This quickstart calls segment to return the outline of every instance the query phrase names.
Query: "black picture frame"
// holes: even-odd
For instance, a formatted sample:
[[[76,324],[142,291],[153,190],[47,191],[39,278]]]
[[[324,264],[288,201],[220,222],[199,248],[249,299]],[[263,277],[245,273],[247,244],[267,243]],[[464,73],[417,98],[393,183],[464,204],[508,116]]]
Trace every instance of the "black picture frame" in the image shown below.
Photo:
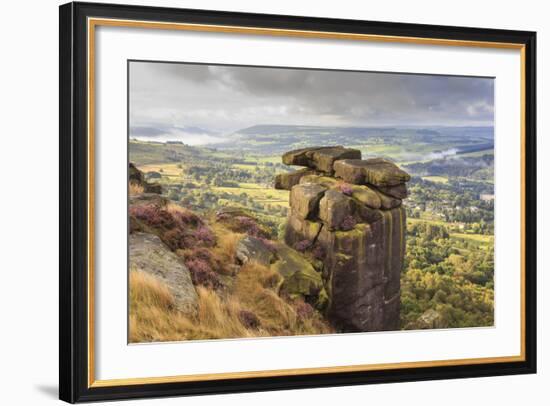
[[[60,32],[59,36],[60,64],[59,146],[60,150],[60,225],[59,314],[60,318],[59,365],[59,398],[68,402],[75,402],[185,395],[212,394],[413,381],[535,373],[536,369],[536,32],[364,21],[166,8],[73,2],[60,6]],[[524,48],[524,146],[525,150],[524,173],[524,257],[524,359],[520,361],[476,364],[404,368],[355,372],[315,373],[311,374],[183,382],[155,383],[91,387],[88,378],[88,298],[89,289],[87,275],[88,258],[88,211],[87,140],[88,111],[87,102],[87,20],[90,17],[265,28],[274,29],[363,34],[386,36],[518,44]]]

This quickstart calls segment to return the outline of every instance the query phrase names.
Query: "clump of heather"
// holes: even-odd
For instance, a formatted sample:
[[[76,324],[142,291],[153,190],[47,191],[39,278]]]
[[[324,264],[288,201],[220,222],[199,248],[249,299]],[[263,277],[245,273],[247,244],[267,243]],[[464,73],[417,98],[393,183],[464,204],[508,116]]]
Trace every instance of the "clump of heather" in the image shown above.
[[[304,252],[310,248],[311,246],[311,242],[308,240],[302,240],[294,244],[294,248],[298,251],[300,252]]]
[[[192,280],[195,285],[200,285],[212,289],[218,290],[223,288],[223,285],[218,275],[211,269],[210,264],[206,261],[200,258],[190,258],[185,260],[185,263],[189,270],[190,271]]]
[[[187,225],[195,227],[199,226],[203,224],[203,222],[200,217],[193,213],[189,211],[182,212],[178,211],[177,211],[173,213],[174,218],[181,224],[183,225]]]
[[[210,230],[199,216],[192,212],[183,210],[172,210],[161,208],[155,205],[137,205],[129,208],[131,230],[139,230],[139,224],[134,224],[136,219],[155,229],[159,236],[172,250],[193,248],[196,246],[202,246],[211,247],[215,245],[216,241],[214,233]]]
[[[343,220],[341,224],[341,229],[344,231],[348,231],[354,228],[357,223],[354,217],[350,215],[347,215]]]
[[[348,196],[351,196],[353,192],[351,185],[350,185],[346,183],[343,183],[339,185],[339,190],[344,194]]]
[[[187,242],[185,240],[185,235],[181,233],[180,229],[175,228],[165,232],[160,236],[163,242],[166,244],[174,251],[181,248],[185,248],[187,246]]]
[[[197,241],[205,245],[206,246],[211,246],[215,245],[215,237],[212,231],[207,227],[203,225],[200,225],[195,231],[194,235]]]
[[[299,319],[303,321],[304,320],[311,318],[314,314],[314,308],[308,303],[300,301],[295,307],[296,313]]]
[[[190,257],[203,260],[210,264],[212,264],[212,255],[211,251],[206,248],[202,247],[198,247],[193,250],[191,255],[190,256]]]
[[[256,315],[256,314],[250,311],[246,310],[241,310],[238,315],[239,319],[240,322],[247,328],[255,328],[259,327],[260,323],[260,321]]]
[[[257,224],[254,220],[249,217],[243,216],[237,216],[235,219],[240,229],[248,234],[248,235],[256,237],[260,234],[260,230]]]
[[[162,209],[155,205],[140,205],[136,206],[132,206],[129,211],[131,216],[133,216],[138,219],[153,227],[159,227],[163,228],[168,229],[172,228],[176,226],[176,222],[173,217],[171,213],[166,210]]]
[[[247,215],[242,214],[238,215],[229,213],[218,213],[216,216],[216,221],[222,222],[227,228],[234,232],[241,233],[245,233],[250,236],[258,238],[270,238],[269,232],[264,229],[257,221],[256,219]]]

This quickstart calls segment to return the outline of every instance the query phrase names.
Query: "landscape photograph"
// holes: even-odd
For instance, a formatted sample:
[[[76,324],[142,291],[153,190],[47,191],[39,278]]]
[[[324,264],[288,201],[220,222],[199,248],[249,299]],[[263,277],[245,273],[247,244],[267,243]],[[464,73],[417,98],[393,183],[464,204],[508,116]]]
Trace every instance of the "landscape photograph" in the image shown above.
[[[494,78],[400,73],[141,61],[128,61],[128,343],[141,343],[417,330],[493,327],[494,321]]]

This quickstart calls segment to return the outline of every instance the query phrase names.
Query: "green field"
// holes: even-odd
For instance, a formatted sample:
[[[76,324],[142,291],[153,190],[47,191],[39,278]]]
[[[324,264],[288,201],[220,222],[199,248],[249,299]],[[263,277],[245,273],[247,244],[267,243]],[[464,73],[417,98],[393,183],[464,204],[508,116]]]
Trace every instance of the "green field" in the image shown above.
[[[240,183],[238,188],[236,187],[212,187],[213,192],[221,192],[235,195],[239,195],[245,193],[252,198],[259,204],[270,204],[282,207],[289,207],[289,192],[285,190],[276,190],[271,187],[265,187],[257,184],[247,183]]]
[[[475,234],[457,233],[451,233],[451,238],[453,239],[471,243],[481,248],[487,248],[494,245],[494,236],[490,235]]]
[[[140,165],[138,167],[143,173],[154,172],[159,172],[164,177],[177,178],[181,178],[182,172],[182,165],[178,163],[156,163],[152,164]]]
[[[448,183],[448,178],[441,176],[423,176],[422,179],[428,181],[439,183]]]
[[[273,163],[273,164],[282,162],[281,156],[279,155],[274,155],[270,156],[258,156],[256,159],[257,162],[262,163]]]
[[[419,219],[415,218],[407,218],[407,222],[411,224],[418,223],[426,223],[434,225],[446,226],[453,225],[441,220],[436,220],[424,218]]]

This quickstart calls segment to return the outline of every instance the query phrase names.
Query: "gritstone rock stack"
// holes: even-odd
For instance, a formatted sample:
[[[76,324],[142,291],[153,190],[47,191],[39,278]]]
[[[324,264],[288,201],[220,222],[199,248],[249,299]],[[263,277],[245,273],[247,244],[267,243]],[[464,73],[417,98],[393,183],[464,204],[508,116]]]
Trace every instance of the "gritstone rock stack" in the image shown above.
[[[343,332],[393,330],[399,328],[400,298],[400,278],[405,250],[405,236],[406,220],[402,200],[407,197],[406,183],[411,177],[388,160],[378,158],[362,160],[360,150],[336,146],[307,148],[288,152],[283,155],[283,164],[306,167],[297,171],[276,175],[275,188],[290,190],[290,210],[285,235],[285,243],[292,247],[308,247],[323,263],[323,278],[329,298],[327,314],[334,326]]]

